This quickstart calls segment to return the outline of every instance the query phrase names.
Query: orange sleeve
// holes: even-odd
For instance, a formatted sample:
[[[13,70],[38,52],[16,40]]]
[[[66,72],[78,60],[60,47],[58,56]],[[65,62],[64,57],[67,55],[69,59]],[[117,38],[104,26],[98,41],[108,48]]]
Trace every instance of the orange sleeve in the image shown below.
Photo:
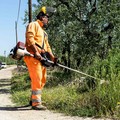
[[[34,39],[36,30],[35,27],[36,27],[34,23],[30,23],[27,27],[26,32],[26,41],[29,47],[30,46],[32,45],[35,44],[35,40]]]

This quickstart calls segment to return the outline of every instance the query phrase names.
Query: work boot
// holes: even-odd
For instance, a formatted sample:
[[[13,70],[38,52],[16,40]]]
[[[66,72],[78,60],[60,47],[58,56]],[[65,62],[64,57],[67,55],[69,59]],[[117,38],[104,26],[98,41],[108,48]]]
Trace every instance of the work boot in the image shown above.
[[[44,106],[42,105],[38,105],[36,106],[32,106],[32,109],[37,110],[44,110],[48,109]]]

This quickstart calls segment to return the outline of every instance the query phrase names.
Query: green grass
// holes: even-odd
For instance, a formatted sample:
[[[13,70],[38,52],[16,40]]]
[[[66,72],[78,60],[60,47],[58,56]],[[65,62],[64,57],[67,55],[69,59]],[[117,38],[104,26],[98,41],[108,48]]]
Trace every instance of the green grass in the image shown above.
[[[27,72],[20,74],[15,74],[11,81],[11,86],[12,84],[11,88],[12,100],[18,105],[24,105],[29,103],[30,97],[30,79]]]
[[[102,117],[100,116],[119,118],[119,114],[120,108],[117,104],[120,100],[120,71],[119,56],[117,51],[117,55],[114,54],[110,56],[106,59],[102,61],[100,61],[96,59],[94,64],[87,70],[89,74],[93,75],[93,76],[101,78],[105,78],[105,82],[106,80],[108,81],[100,85],[100,81],[86,78],[83,83],[76,82],[75,80],[81,77],[75,74],[68,74],[58,69],[51,70],[49,71],[48,69],[48,74],[47,83],[44,89],[43,88],[42,98],[43,102],[49,109],[61,112],[69,115],[78,116],[91,116]],[[11,90],[13,97],[13,101],[18,104],[20,105],[24,105],[28,104],[30,96],[30,79],[27,72],[23,74],[18,75],[16,74],[12,79],[12,90]]]
[[[78,116],[112,116],[117,113],[116,108],[118,100],[119,102],[120,96],[120,90],[119,92],[120,85],[119,81],[120,79],[114,79],[107,84],[100,85],[98,84],[95,89],[89,88],[85,81],[85,84],[77,85],[69,84],[69,85],[65,83],[65,84],[59,82],[59,84],[58,85],[50,86],[49,82],[51,82],[51,78],[50,76],[47,84],[43,90],[42,97],[43,102],[49,109],[61,112],[69,115]],[[12,89],[13,101],[19,105],[25,105],[29,103],[30,95],[30,80],[27,73],[22,75],[18,75],[12,78]],[[120,75],[117,77],[120,78]],[[57,75],[55,78],[58,77]],[[61,71],[60,74],[62,74]],[[58,78],[61,79],[61,78],[62,77]],[[52,79],[53,81],[53,76]]]
[[[81,94],[77,93],[76,88],[77,87],[58,86],[59,87],[55,87],[50,89],[50,88],[48,89],[46,88],[43,93],[43,99],[45,102],[48,107],[49,105],[49,109],[57,110],[58,111],[63,112],[70,115],[85,116],[92,116],[95,112],[94,108],[90,108],[89,104],[87,100],[88,100],[87,94],[85,95],[86,94]]]
[[[29,90],[23,91],[25,90],[22,91],[12,92],[12,97],[13,101],[17,104],[15,105],[28,105],[30,100],[30,91]]]

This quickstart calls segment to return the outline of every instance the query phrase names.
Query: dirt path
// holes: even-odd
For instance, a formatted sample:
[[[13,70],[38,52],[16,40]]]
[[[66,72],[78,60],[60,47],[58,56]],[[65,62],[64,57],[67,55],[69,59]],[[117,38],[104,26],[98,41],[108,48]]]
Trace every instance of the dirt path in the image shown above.
[[[14,107],[14,105],[11,101],[10,96],[10,78],[12,77],[12,73],[11,71],[15,68],[17,67],[15,66],[11,66],[11,67],[4,69],[0,70],[0,120],[108,120],[106,119],[98,119],[86,118],[76,117],[66,116],[62,114],[57,113],[49,111],[49,110],[44,111],[40,111],[32,110],[28,107]]]

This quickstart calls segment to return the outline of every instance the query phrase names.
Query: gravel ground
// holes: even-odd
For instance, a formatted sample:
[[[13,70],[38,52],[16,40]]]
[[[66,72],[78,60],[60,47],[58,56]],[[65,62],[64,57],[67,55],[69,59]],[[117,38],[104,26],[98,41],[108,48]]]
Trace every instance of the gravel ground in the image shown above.
[[[11,98],[10,91],[10,87],[11,87],[10,85],[11,81],[10,83],[10,79],[12,76],[12,72],[11,72],[15,67],[16,69],[16,66],[12,66],[10,67],[9,67],[5,69],[0,70],[0,120],[109,120],[107,119],[100,119],[88,118],[76,117],[66,116],[62,114],[47,110],[45,111],[31,110],[31,108],[29,107],[14,107],[14,105],[11,101],[10,96]]]

